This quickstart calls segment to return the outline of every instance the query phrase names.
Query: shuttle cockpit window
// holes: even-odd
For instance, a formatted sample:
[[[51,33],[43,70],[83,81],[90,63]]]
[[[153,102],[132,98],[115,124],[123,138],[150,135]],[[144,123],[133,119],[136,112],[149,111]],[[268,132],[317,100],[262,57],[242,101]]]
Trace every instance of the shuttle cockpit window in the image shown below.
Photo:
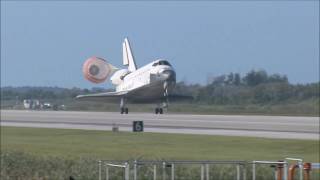
[[[159,65],[166,65],[171,66],[169,62],[167,61],[159,61]]]
[[[168,61],[159,61],[159,62],[154,64],[155,67],[155,64],[160,65],[172,66],[171,65]]]
[[[164,61],[160,61],[153,64],[152,66],[164,65],[171,66],[171,65],[168,61],[162,60]]]

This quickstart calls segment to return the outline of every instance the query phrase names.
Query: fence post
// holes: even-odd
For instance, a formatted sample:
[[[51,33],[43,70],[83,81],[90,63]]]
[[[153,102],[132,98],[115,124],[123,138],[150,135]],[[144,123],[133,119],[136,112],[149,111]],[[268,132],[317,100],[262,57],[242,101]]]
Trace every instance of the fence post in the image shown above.
[[[256,166],[255,162],[253,162],[252,167],[252,180],[256,180]]]
[[[302,180],[303,180],[303,166],[302,161],[300,161],[298,162],[299,170],[299,179]]]
[[[281,163],[277,164],[277,180],[282,180],[284,176],[283,170],[284,166],[284,164],[282,164],[282,161],[277,161]]]
[[[284,166],[284,170],[283,179],[286,180],[287,180],[288,176],[288,165],[286,161],[285,160]]]
[[[275,165],[274,172],[274,180],[277,180],[278,170]]]
[[[107,163],[106,166],[106,180],[109,180],[109,169]]]
[[[292,165],[290,165],[288,173],[288,180],[294,180],[295,173],[295,169],[299,167],[298,165],[294,164]]]
[[[209,180],[210,176],[209,178],[209,164],[206,164],[206,180]]]
[[[204,164],[201,164],[201,180],[204,180]]]
[[[129,180],[129,177],[130,167],[128,162],[126,162],[125,165],[125,180]]]
[[[137,161],[135,159],[134,164],[134,180],[137,180]]]
[[[304,174],[304,180],[309,180],[310,178],[311,163],[305,163],[303,164]]]
[[[157,176],[156,171],[156,166],[157,168],[156,164],[154,164],[153,171],[153,179],[156,180]]]
[[[303,159],[299,158],[292,158],[288,157],[290,158],[284,158],[287,160],[297,161],[298,162],[297,167],[293,167],[295,168],[291,170],[295,171],[293,170],[298,167],[299,169],[299,180],[303,180]],[[290,172],[287,173],[290,174]],[[288,178],[289,180],[289,177]]]
[[[102,161],[100,160],[98,161],[99,165],[98,164],[99,168],[98,172],[99,170],[98,175],[99,180],[101,180],[101,165]]]
[[[237,180],[240,180],[240,165],[238,163],[236,167],[237,173]]]
[[[162,175],[162,179],[165,180],[166,178],[166,164],[164,161],[162,167],[163,170]]]
[[[174,180],[175,176],[174,164],[172,162],[171,167],[171,180]]]
[[[243,180],[244,180],[248,179],[246,177],[246,168],[245,164],[242,165],[243,173]]]

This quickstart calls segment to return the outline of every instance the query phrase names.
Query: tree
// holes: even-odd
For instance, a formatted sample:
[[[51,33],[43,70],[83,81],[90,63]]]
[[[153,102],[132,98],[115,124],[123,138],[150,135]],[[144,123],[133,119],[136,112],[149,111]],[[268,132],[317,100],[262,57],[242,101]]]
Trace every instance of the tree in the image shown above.
[[[288,83],[288,79],[286,75],[274,74],[270,75],[268,78],[268,82],[273,83],[279,82]]]
[[[226,82],[226,75],[222,75],[215,77],[212,83],[210,84],[215,85],[224,85]]]
[[[267,71],[261,70],[258,71],[252,70],[244,77],[243,81],[249,86],[255,86],[259,84],[261,84],[267,82],[268,78],[268,76],[266,72]]]
[[[239,73],[235,73],[234,78],[234,85],[239,86],[241,83],[241,78]]]
[[[233,85],[234,83],[234,74],[233,73],[229,73],[229,75],[227,77],[226,83],[230,85]]]

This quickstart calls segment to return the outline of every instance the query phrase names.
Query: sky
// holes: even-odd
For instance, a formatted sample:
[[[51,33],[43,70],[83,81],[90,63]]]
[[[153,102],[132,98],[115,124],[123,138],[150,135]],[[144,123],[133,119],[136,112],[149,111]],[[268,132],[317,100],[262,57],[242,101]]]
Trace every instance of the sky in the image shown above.
[[[161,2],[153,1],[149,2],[143,1],[132,2],[98,1],[91,2],[87,1],[49,1],[45,2],[35,1],[24,2],[20,1],[13,2],[1,1],[1,87],[8,86],[56,86],[69,88],[74,87],[88,88],[95,87],[110,87],[110,81],[99,85],[90,83],[83,78],[82,71],[82,64],[88,57],[95,56],[103,58],[115,66],[122,68],[122,42],[125,37],[129,37],[137,64],[140,67],[156,59],[161,58],[167,59],[176,69],[178,81],[205,84],[208,77],[235,72],[244,75],[249,71],[262,69],[266,70],[269,74],[278,73],[287,75],[291,83],[306,83],[319,81],[319,1],[200,1],[173,1]]]

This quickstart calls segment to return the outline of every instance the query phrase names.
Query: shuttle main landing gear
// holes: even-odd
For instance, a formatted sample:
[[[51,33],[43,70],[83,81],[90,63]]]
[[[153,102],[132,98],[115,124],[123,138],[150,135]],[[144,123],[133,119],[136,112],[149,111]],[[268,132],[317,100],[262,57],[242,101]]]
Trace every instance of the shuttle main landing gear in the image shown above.
[[[155,114],[163,114],[163,108],[157,108],[159,107],[155,108]]]
[[[157,107],[155,109],[155,114],[163,114],[164,113],[163,108],[167,108],[168,107],[167,103],[163,102],[161,105],[161,103],[157,104]]]
[[[120,113],[123,114],[128,114],[129,110],[128,112],[128,108],[120,108]]]
[[[120,113],[123,114],[128,114],[129,111],[127,107],[125,107],[125,99],[123,98],[121,98],[120,107]]]

